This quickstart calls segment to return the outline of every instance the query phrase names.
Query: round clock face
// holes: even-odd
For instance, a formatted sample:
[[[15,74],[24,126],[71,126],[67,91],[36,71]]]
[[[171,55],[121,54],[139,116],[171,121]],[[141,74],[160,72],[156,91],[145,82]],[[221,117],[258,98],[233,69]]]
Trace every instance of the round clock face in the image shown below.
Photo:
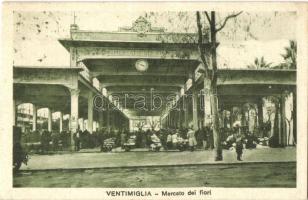
[[[148,62],[145,60],[137,60],[135,64],[136,69],[139,71],[143,72],[147,70],[148,68]]]

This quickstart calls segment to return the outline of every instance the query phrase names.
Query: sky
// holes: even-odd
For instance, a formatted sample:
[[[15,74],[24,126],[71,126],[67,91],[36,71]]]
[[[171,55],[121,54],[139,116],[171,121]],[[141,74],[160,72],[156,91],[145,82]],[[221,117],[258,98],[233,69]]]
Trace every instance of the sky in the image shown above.
[[[218,66],[221,68],[245,68],[254,61],[256,57],[264,56],[265,60],[275,65],[284,61],[281,56],[284,52],[284,47],[288,46],[290,40],[296,39],[296,13],[288,12],[275,12],[249,13],[243,12],[240,16],[235,19],[229,21],[224,29],[218,33],[218,39],[220,43],[218,50]],[[69,54],[58,41],[59,38],[68,38],[70,25],[74,22],[74,12],[55,12],[45,11],[43,12],[14,12],[14,65],[55,66],[69,66]],[[139,16],[143,16],[147,13],[141,12],[127,12],[115,13],[111,11],[109,12],[75,12],[76,17],[75,20],[81,30],[117,31],[119,27],[130,26]],[[179,14],[174,12],[166,12],[162,13],[154,13],[153,17],[148,17],[153,27],[164,27],[171,32],[182,32],[185,30],[189,32],[195,31],[195,14],[191,12],[178,18]],[[218,13],[218,17],[217,21],[220,22],[228,13]]]

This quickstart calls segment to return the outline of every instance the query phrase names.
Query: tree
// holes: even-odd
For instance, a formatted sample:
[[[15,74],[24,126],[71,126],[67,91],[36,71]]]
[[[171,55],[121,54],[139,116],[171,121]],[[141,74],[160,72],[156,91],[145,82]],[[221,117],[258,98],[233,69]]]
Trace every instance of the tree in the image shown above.
[[[254,63],[247,66],[250,69],[258,69],[271,68],[271,64],[273,63],[267,63],[264,58],[263,56],[260,58],[255,58]]]
[[[219,23],[216,22],[216,12],[214,11],[209,12],[205,11],[204,12],[196,11],[196,18],[197,26],[195,30],[192,26],[192,18],[191,13],[183,12],[175,13],[164,13],[161,15],[166,15],[168,16],[157,16],[157,13],[149,13],[144,16],[148,19],[162,20],[166,17],[168,18],[168,23],[172,25],[170,26],[175,28],[182,27],[185,34],[173,34],[174,30],[169,30],[170,34],[166,34],[162,37],[156,38],[163,43],[171,42],[197,44],[203,69],[200,69],[199,73],[200,72],[204,73],[204,78],[205,85],[208,85],[212,113],[213,131],[215,149],[215,160],[219,161],[223,159],[222,155],[221,138],[219,131],[219,117],[217,97],[217,54],[216,50],[218,45],[217,41],[216,36],[218,32],[224,29],[227,23],[230,19],[235,18],[243,12],[234,13],[222,18],[221,22]],[[189,53],[184,52],[180,47],[179,49],[179,54],[176,56],[183,59],[189,59]],[[188,33],[188,30],[194,30],[197,32],[197,35]],[[209,52],[206,50],[209,46],[210,51]],[[178,26],[174,26],[175,23]]]
[[[228,16],[224,19],[222,23],[218,25],[216,23],[216,12],[214,11],[209,12],[204,10],[203,16],[207,20],[202,20],[200,11],[196,11],[196,17],[198,32],[198,45],[201,61],[203,65],[204,69],[204,79],[205,85],[209,84],[209,88],[210,101],[212,113],[213,130],[215,153],[215,161],[220,161],[223,159],[221,141],[221,137],[219,129],[219,114],[218,110],[217,87],[217,50],[216,52],[217,46],[216,36],[218,32],[222,30],[230,19],[235,18],[242,13],[242,11]],[[208,34],[208,32],[204,33],[204,27],[206,27],[203,21],[207,21],[209,26],[210,40],[209,39],[210,47],[210,53],[208,61],[207,59],[206,52],[204,43],[203,38],[204,38],[204,34]]]
[[[289,46],[287,47],[285,47],[285,54],[280,55],[284,58],[284,61],[286,62],[282,63],[282,65],[283,67],[289,69],[296,69],[297,64],[296,60],[297,52],[297,45],[296,41],[290,40],[289,42]]]
[[[285,47],[285,54],[280,55],[284,58],[284,63],[281,63],[280,68],[283,69],[296,69],[297,67],[297,63],[296,59],[297,55],[297,45],[296,41],[290,40],[289,42],[289,46],[287,47]],[[293,104],[293,109],[292,113],[291,118],[293,121],[293,130],[294,144],[296,144],[296,136],[297,132],[296,119],[296,90],[292,92]],[[285,96],[288,97],[289,97],[290,93],[289,94]],[[288,120],[288,124],[290,125],[290,123]]]

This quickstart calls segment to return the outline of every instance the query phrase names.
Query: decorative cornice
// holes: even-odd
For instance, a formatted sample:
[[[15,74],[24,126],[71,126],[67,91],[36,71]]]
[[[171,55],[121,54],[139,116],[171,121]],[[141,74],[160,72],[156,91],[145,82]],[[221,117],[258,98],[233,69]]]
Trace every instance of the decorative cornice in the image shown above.
[[[165,29],[162,27],[152,27],[150,22],[144,17],[140,16],[137,20],[132,23],[132,27],[121,27],[120,26],[119,31],[124,32],[137,32],[140,37],[142,37],[148,32],[164,32]]]

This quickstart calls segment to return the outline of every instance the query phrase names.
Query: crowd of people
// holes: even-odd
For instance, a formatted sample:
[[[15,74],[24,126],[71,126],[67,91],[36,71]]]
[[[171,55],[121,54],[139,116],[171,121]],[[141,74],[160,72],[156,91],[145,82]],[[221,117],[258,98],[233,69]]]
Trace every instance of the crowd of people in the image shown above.
[[[120,147],[124,148],[124,145],[132,135],[135,140],[135,148],[150,148],[154,141],[158,141],[165,150],[179,149],[186,145],[188,150],[194,151],[196,149],[210,150],[214,148],[214,143],[213,130],[211,126],[206,126],[196,131],[191,128],[173,128],[161,129],[157,131],[153,130],[141,130],[130,132],[126,129],[120,130],[108,129],[101,129],[93,132],[92,134],[86,130],[78,130],[73,136],[76,151],[82,149],[100,147],[103,145],[105,140],[112,138],[114,139],[114,147]],[[235,148],[238,155],[238,160],[241,160],[242,149],[247,148],[251,149],[256,147],[259,142],[257,137],[251,133],[244,127],[235,126],[231,128],[220,128],[221,135],[222,147],[225,149]],[[45,130],[29,133],[25,138],[26,142],[31,143],[31,138],[40,143],[40,153],[46,153],[52,151],[59,151],[68,149],[71,144],[71,134],[67,131],[60,132],[54,131],[50,132]]]

